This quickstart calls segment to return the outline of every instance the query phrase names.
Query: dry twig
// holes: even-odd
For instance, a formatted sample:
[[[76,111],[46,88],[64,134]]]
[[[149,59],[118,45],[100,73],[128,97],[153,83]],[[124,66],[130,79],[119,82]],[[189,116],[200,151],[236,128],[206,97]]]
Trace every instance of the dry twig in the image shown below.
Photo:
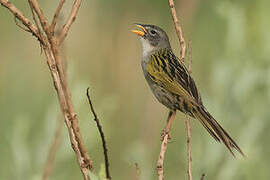
[[[1,5],[5,7],[19,20],[31,31],[34,36],[36,36],[41,43],[47,59],[47,64],[48,64],[55,88],[57,93],[60,106],[66,125],[68,129],[70,139],[72,147],[75,152],[79,166],[85,180],[90,179],[88,172],[89,168],[92,172],[93,170],[92,162],[89,156],[83,143],[78,124],[77,114],[76,116],[74,109],[69,88],[67,84],[66,77],[63,69],[62,62],[62,58],[59,53],[59,43],[57,42],[62,42],[66,36],[67,33],[78,12],[82,0],[74,0],[74,4],[66,24],[61,32],[62,36],[57,38],[51,30],[50,26],[37,1],[38,0],[29,0],[30,8],[37,14],[39,23],[35,20],[36,26],[27,18],[22,14],[20,10],[15,7],[12,3],[7,0],[0,0]],[[42,29],[45,34],[39,32],[38,25],[40,22]],[[34,12],[32,17],[35,18]]]
[[[169,136],[169,132],[171,128],[172,123],[175,117],[176,112],[170,112],[169,115],[165,132],[165,134],[162,141],[161,148],[157,164],[157,170],[158,178],[159,180],[163,180],[164,178],[163,166],[165,153],[167,149]],[[181,49],[180,54],[180,58],[183,63],[185,61],[186,49],[186,44],[183,35],[181,27],[179,25],[179,20],[178,20],[175,8],[174,1],[172,0],[168,0],[169,6],[170,6],[170,10],[174,24],[175,28],[180,44]],[[188,154],[190,154],[189,152],[191,152],[190,147],[190,124],[189,119],[186,119],[186,122],[188,134],[188,142],[187,140],[188,150]],[[192,155],[188,156],[188,174],[191,174],[191,156]],[[191,179],[188,180],[192,180],[192,178],[190,175]]]
[[[200,179],[200,180],[204,180],[205,174],[203,173]]]
[[[75,20],[79,9],[81,4],[81,0],[75,0],[73,4],[72,9],[69,16],[67,21],[64,26],[62,30],[62,32],[59,37],[58,42],[59,46],[61,44],[67,35],[68,32],[72,24]]]
[[[17,19],[21,21],[23,25],[27,27],[35,37],[37,37],[40,41],[40,38],[38,34],[38,30],[36,26],[27,18],[26,18],[20,10],[15,7],[12,3],[7,0],[0,0],[0,2],[2,6],[7,8],[16,18]]]
[[[188,42],[188,70],[191,75],[192,72],[191,66],[192,64],[192,42],[190,39]]]
[[[90,108],[91,111],[94,117],[94,121],[95,121],[98,128],[98,132],[99,131],[102,142],[103,149],[104,153],[105,167],[106,174],[106,178],[110,180],[111,178],[109,168],[109,167],[108,150],[106,144],[105,136],[103,132],[102,127],[95,111],[91,100],[90,97],[89,92],[89,88],[88,86],[86,93],[88,100]]]
[[[140,171],[138,163],[135,163],[136,172],[135,176],[135,180],[139,180]]]
[[[180,58],[183,63],[185,62],[186,50],[186,44],[184,39],[183,32],[180,25],[179,26],[179,21],[177,17],[176,9],[175,8],[174,1],[172,0],[168,0],[168,1],[170,8],[171,15],[174,23],[175,28],[180,44],[181,49],[180,54],[181,58]],[[191,180],[192,180],[192,173],[191,164],[192,160],[191,155],[191,133],[190,122],[190,118],[188,117],[186,117],[185,124],[186,124],[187,134],[187,147],[188,165],[188,171],[187,169],[188,179]],[[188,69],[191,74],[191,40],[189,43],[189,54]]]
[[[58,17],[65,1],[66,0],[60,0],[59,3],[59,4],[56,10],[52,21],[50,27],[50,31],[53,32],[54,32]]]
[[[23,30],[27,32],[32,32],[24,26],[20,25],[17,20],[17,18],[15,15],[14,18],[15,24]]]
[[[174,23],[175,28],[180,44],[181,50],[180,54],[181,54],[180,58],[183,63],[185,60],[186,49],[186,45],[183,34],[182,32],[183,32],[180,25],[179,26],[179,21],[177,17],[176,9],[175,8],[174,1],[172,0],[168,0],[168,1],[170,8],[171,15]]]
[[[171,129],[172,124],[175,118],[176,112],[174,111],[170,111],[169,113],[167,122],[164,134],[163,133],[163,138],[161,146],[161,148],[157,163],[157,169],[158,179],[160,180],[164,180],[164,159],[168,144],[169,137],[169,133]]]
[[[60,115],[58,118],[57,124],[58,124],[56,129],[55,131],[55,135],[52,143],[49,149],[47,158],[43,174],[42,179],[43,180],[47,180],[49,177],[51,175],[54,164],[56,152],[59,146],[61,138],[62,130],[64,128],[62,128],[64,124],[63,120]],[[67,64],[66,59],[67,59],[66,56],[64,43],[61,48],[61,54],[63,57],[65,64]],[[59,32],[60,28],[57,28],[55,33],[58,35],[58,30]],[[66,66],[64,66],[64,71],[66,75]],[[62,23],[61,20],[62,19],[59,19],[60,22],[57,23]]]
[[[191,132],[190,119],[187,115],[186,117],[185,124],[186,125],[187,133],[187,155],[188,159],[187,157],[188,163],[188,171],[187,169],[188,179],[191,180],[192,180],[192,165],[191,148]],[[188,70],[190,74],[191,72],[191,62],[192,64],[191,53],[192,49],[191,48],[191,39],[188,43]]]
[[[188,176],[188,180],[192,180],[192,173],[191,168],[192,170],[192,164],[191,149],[191,132],[190,123],[190,119],[187,115],[186,117],[185,124],[186,125],[187,133],[187,152],[188,168],[187,172]]]

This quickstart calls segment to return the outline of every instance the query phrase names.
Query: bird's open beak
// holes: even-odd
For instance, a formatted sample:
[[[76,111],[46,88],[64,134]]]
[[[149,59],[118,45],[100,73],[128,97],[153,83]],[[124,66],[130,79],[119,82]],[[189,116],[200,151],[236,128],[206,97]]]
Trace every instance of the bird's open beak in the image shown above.
[[[131,30],[131,32],[135,33],[136,34],[140,36],[144,36],[146,34],[147,31],[146,30],[142,25],[136,24],[137,27],[140,28],[141,30]],[[141,31],[142,30],[142,31]]]

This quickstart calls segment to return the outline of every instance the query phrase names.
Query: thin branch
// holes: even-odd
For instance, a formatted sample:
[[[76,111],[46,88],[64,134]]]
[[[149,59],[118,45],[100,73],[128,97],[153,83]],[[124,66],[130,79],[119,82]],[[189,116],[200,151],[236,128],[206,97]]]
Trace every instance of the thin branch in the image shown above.
[[[168,143],[168,136],[170,135],[166,134],[164,137],[163,142],[162,140],[161,148],[157,164],[157,168],[158,180],[164,180],[164,169],[163,167],[165,154],[167,149]]]
[[[50,30],[52,33],[55,29],[55,28],[57,21],[59,15],[64,3],[65,3],[65,0],[60,0],[59,3],[58,7],[57,8],[53,17],[53,19],[50,26]]]
[[[36,13],[39,19],[41,25],[43,29],[46,34],[49,32],[49,26],[47,18],[46,18],[41,9],[37,1],[38,0],[28,0],[29,3],[31,8],[31,12],[33,9]],[[33,14],[33,18],[35,19],[35,17]]]
[[[186,116],[185,125],[186,125],[187,133],[187,152],[188,168],[187,172],[188,176],[188,180],[192,180],[192,165],[191,148],[191,131],[190,120],[189,116]],[[191,55],[192,51],[191,46],[191,39],[188,43],[188,70],[191,75],[191,69],[192,59]]]
[[[186,45],[183,35],[181,27],[179,24],[179,20],[178,20],[176,11],[175,7],[174,2],[173,0],[168,0],[168,1],[170,8],[171,15],[174,23],[175,28],[180,44],[181,50],[181,54],[180,58],[183,63],[185,61]]]
[[[203,173],[200,179],[200,180],[204,180],[205,174]]]
[[[81,4],[81,0],[75,0],[73,4],[72,9],[69,16],[67,21],[62,30],[62,32],[59,37],[58,40],[58,44],[60,45],[63,41],[67,35],[68,32],[72,24],[75,20],[79,9]]]
[[[48,48],[44,48],[44,51],[47,58],[47,61],[54,83],[53,83],[57,92],[60,107],[64,117],[66,125],[68,129],[71,145],[76,155],[77,160],[81,171],[85,180],[89,180],[90,178],[88,174],[89,168],[93,173],[93,167],[92,162],[89,156],[86,151],[83,154],[82,150],[82,146],[85,150],[85,148],[80,135],[79,137],[78,134],[80,134],[80,130],[77,124],[76,126],[74,125],[78,123],[78,122],[76,114],[71,110],[68,107],[65,98],[62,85],[61,84],[58,72],[53,58],[54,58],[52,51]]]
[[[18,23],[17,18],[15,15],[14,18],[15,24],[23,30],[27,32],[31,32],[30,33],[32,32],[28,29],[24,27],[26,26],[23,26]]]
[[[42,37],[39,36],[37,27],[27,18],[26,18],[20,10],[15,7],[12,3],[7,0],[0,0],[1,5],[5,7],[19,20],[29,29],[34,36],[38,38],[39,41],[42,41]]]
[[[32,15],[33,18],[35,23],[38,30],[39,35],[41,32],[41,27],[40,29],[39,24],[34,11],[33,8],[33,6],[30,2],[30,0],[28,0],[30,7],[30,8]]]
[[[181,49],[180,53],[181,57],[181,61],[184,63],[185,62],[186,50],[186,44],[183,35],[181,27],[179,24],[179,20],[178,20],[176,11],[175,7],[174,2],[173,0],[168,0],[169,6],[170,6],[170,10],[174,24],[175,28],[180,44]],[[191,170],[192,165],[191,148],[191,132],[190,123],[190,119],[187,115],[185,122],[187,131],[187,147],[188,171],[187,169],[188,179],[191,180],[192,180],[192,168]],[[188,65],[188,70],[190,74],[191,72],[191,64],[192,62],[191,57],[191,41],[189,41],[188,47],[190,48],[189,50]]]
[[[54,164],[54,163],[56,152],[59,146],[61,138],[62,131],[63,127],[63,123],[62,118],[59,117],[58,119],[58,123],[53,142],[50,147],[48,155],[46,162],[44,171],[42,176],[42,180],[47,180],[48,178],[51,174]]]
[[[190,119],[187,115],[186,117],[185,124],[186,125],[187,133],[187,152],[188,168],[187,172],[188,176],[188,180],[192,180],[192,164],[191,149],[191,132],[190,123]]]
[[[88,100],[90,108],[91,111],[94,117],[94,121],[95,121],[98,128],[98,132],[99,131],[102,142],[103,149],[104,153],[105,166],[106,174],[106,178],[110,180],[111,178],[109,168],[109,167],[108,150],[106,144],[105,136],[103,132],[102,127],[95,111],[91,100],[90,97],[89,92],[89,88],[88,86],[86,93]]]
[[[69,134],[71,145],[76,155],[77,160],[81,171],[85,180],[89,180],[90,178],[88,174],[89,170],[93,171],[93,167],[92,162],[87,152],[80,133],[80,129],[78,125],[78,119],[74,109],[71,97],[71,94],[67,84],[66,77],[62,65],[62,61],[61,57],[58,52],[59,47],[53,32],[50,33],[49,24],[46,18],[42,12],[36,0],[29,0],[30,8],[33,8],[37,15],[42,28],[46,35],[39,34],[36,26],[32,23],[12,4],[7,0],[0,0],[0,2],[3,6],[7,8],[26,26],[31,30],[32,34],[36,36],[42,43],[42,47],[45,53],[50,71],[57,94],[59,103]],[[75,3],[78,3],[78,0],[75,0]]]
[[[35,11],[34,13],[33,7],[29,0],[28,0],[32,15],[33,18],[35,23],[38,30],[38,33],[40,37],[41,37],[41,36],[45,38],[45,36],[42,36],[42,32],[37,19],[36,16]],[[40,46],[41,50],[40,54],[42,54],[42,45],[40,42]]]
[[[88,173],[86,167],[93,171],[92,163],[84,145],[82,139],[79,128],[78,123],[77,115],[75,114],[70,91],[68,87],[65,74],[63,68],[62,58],[59,53],[59,47],[57,43],[56,38],[52,32],[50,31],[49,24],[47,19],[44,15],[38,4],[37,0],[29,0],[38,16],[42,27],[47,36],[49,43],[48,48],[52,62],[49,66],[52,73],[56,67],[57,75],[57,81],[58,83],[56,89],[60,89],[61,91],[60,97],[62,102],[63,102],[62,107],[62,111],[65,117],[65,121],[69,129],[70,137],[73,148],[77,156],[77,159],[85,178],[85,179],[89,179]],[[48,52],[47,55],[48,58]]]
[[[60,143],[62,131],[64,123],[62,117],[61,119],[60,113],[58,119],[57,123],[57,127],[55,131],[55,135],[52,143],[48,152],[48,155],[45,166],[42,178],[42,180],[47,180],[48,178],[51,174],[54,164],[55,159],[55,155]],[[65,63],[67,63],[66,60],[65,46],[63,45],[61,49],[61,54],[63,57]],[[56,31],[56,36],[59,29],[58,27],[55,31]],[[64,66],[64,69],[66,75],[66,66]],[[61,23],[61,21],[60,19],[58,23]],[[32,11],[33,13],[33,10]]]
[[[135,163],[136,172],[135,176],[135,180],[139,180],[140,171],[138,163]]]
[[[174,111],[170,111],[169,114],[165,130],[163,136],[162,145],[161,143],[161,148],[157,164],[157,170],[158,178],[159,180],[163,180],[164,178],[164,168],[163,163],[164,165],[164,159],[168,144],[169,136],[169,132],[171,128],[173,122],[175,118],[176,112]]]
[[[174,111],[170,111],[169,114],[165,130],[164,135],[161,146],[161,148],[157,163],[157,170],[158,180],[164,180],[164,159],[168,144],[169,137],[169,133],[173,122],[175,118],[176,112]]]
[[[191,75],[192,72],[191,66],[192,64],[192,42],[190,39],[188,42],[188,70]]]

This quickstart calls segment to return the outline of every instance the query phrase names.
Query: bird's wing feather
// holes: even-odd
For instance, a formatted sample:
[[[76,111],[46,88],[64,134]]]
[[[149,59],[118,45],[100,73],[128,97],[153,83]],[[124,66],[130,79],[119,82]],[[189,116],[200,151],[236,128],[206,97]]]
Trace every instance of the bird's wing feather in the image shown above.
[[[151,55],[150,59],[146,66],[146,70],[148,73],[153,82],[164,88],[170,92],[179,96],[195,104],[200,105],[202,104],[200,96],[194,81],[188,72],[186,68],[182,62],[173,54],[171,50],[164,50],[161,52],[159,52]]]
[[[191,77],[189,73],[184,65],[170,50],[166,50],[168,51],[159,52],[151,55],[150,59],[146,66],[146,70],[150,77],[153,82],[162,87],[168,91],[179,96],[184,99],[183,103],[186,103],[191,107],[189,111],[195,119],[199,120],[201,123],[215,140],[222,141],[234,156],[232,149],[239,151],[244,157],[245,155],[237,144],[221,126],[210,114],[204,107],[201,100],[200,95],[194,81]]]

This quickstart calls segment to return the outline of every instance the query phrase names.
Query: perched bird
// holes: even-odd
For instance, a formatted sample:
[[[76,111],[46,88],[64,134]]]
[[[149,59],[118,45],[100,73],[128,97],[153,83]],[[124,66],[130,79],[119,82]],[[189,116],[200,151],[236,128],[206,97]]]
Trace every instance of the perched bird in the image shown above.
[[[184,64],[173,52],[170,45],[169,39],[165,31],[159,27],[154,25],[136,24],[139,30],[132,30],[132,32],[138,35],[142,45],[142,59],[141,64],[144,75],[151,89],[158,101],[170,109],[170,112],[175,112],[178,110],[198,120],[215,140],[219,142],[222,141],[232,154],[234,157],[233,149],[235,149],[244,156],[245,156],[241,149],[236,143],[215,119],[210,114],[205,108],[201,99],[200,94],[193,79]]]

